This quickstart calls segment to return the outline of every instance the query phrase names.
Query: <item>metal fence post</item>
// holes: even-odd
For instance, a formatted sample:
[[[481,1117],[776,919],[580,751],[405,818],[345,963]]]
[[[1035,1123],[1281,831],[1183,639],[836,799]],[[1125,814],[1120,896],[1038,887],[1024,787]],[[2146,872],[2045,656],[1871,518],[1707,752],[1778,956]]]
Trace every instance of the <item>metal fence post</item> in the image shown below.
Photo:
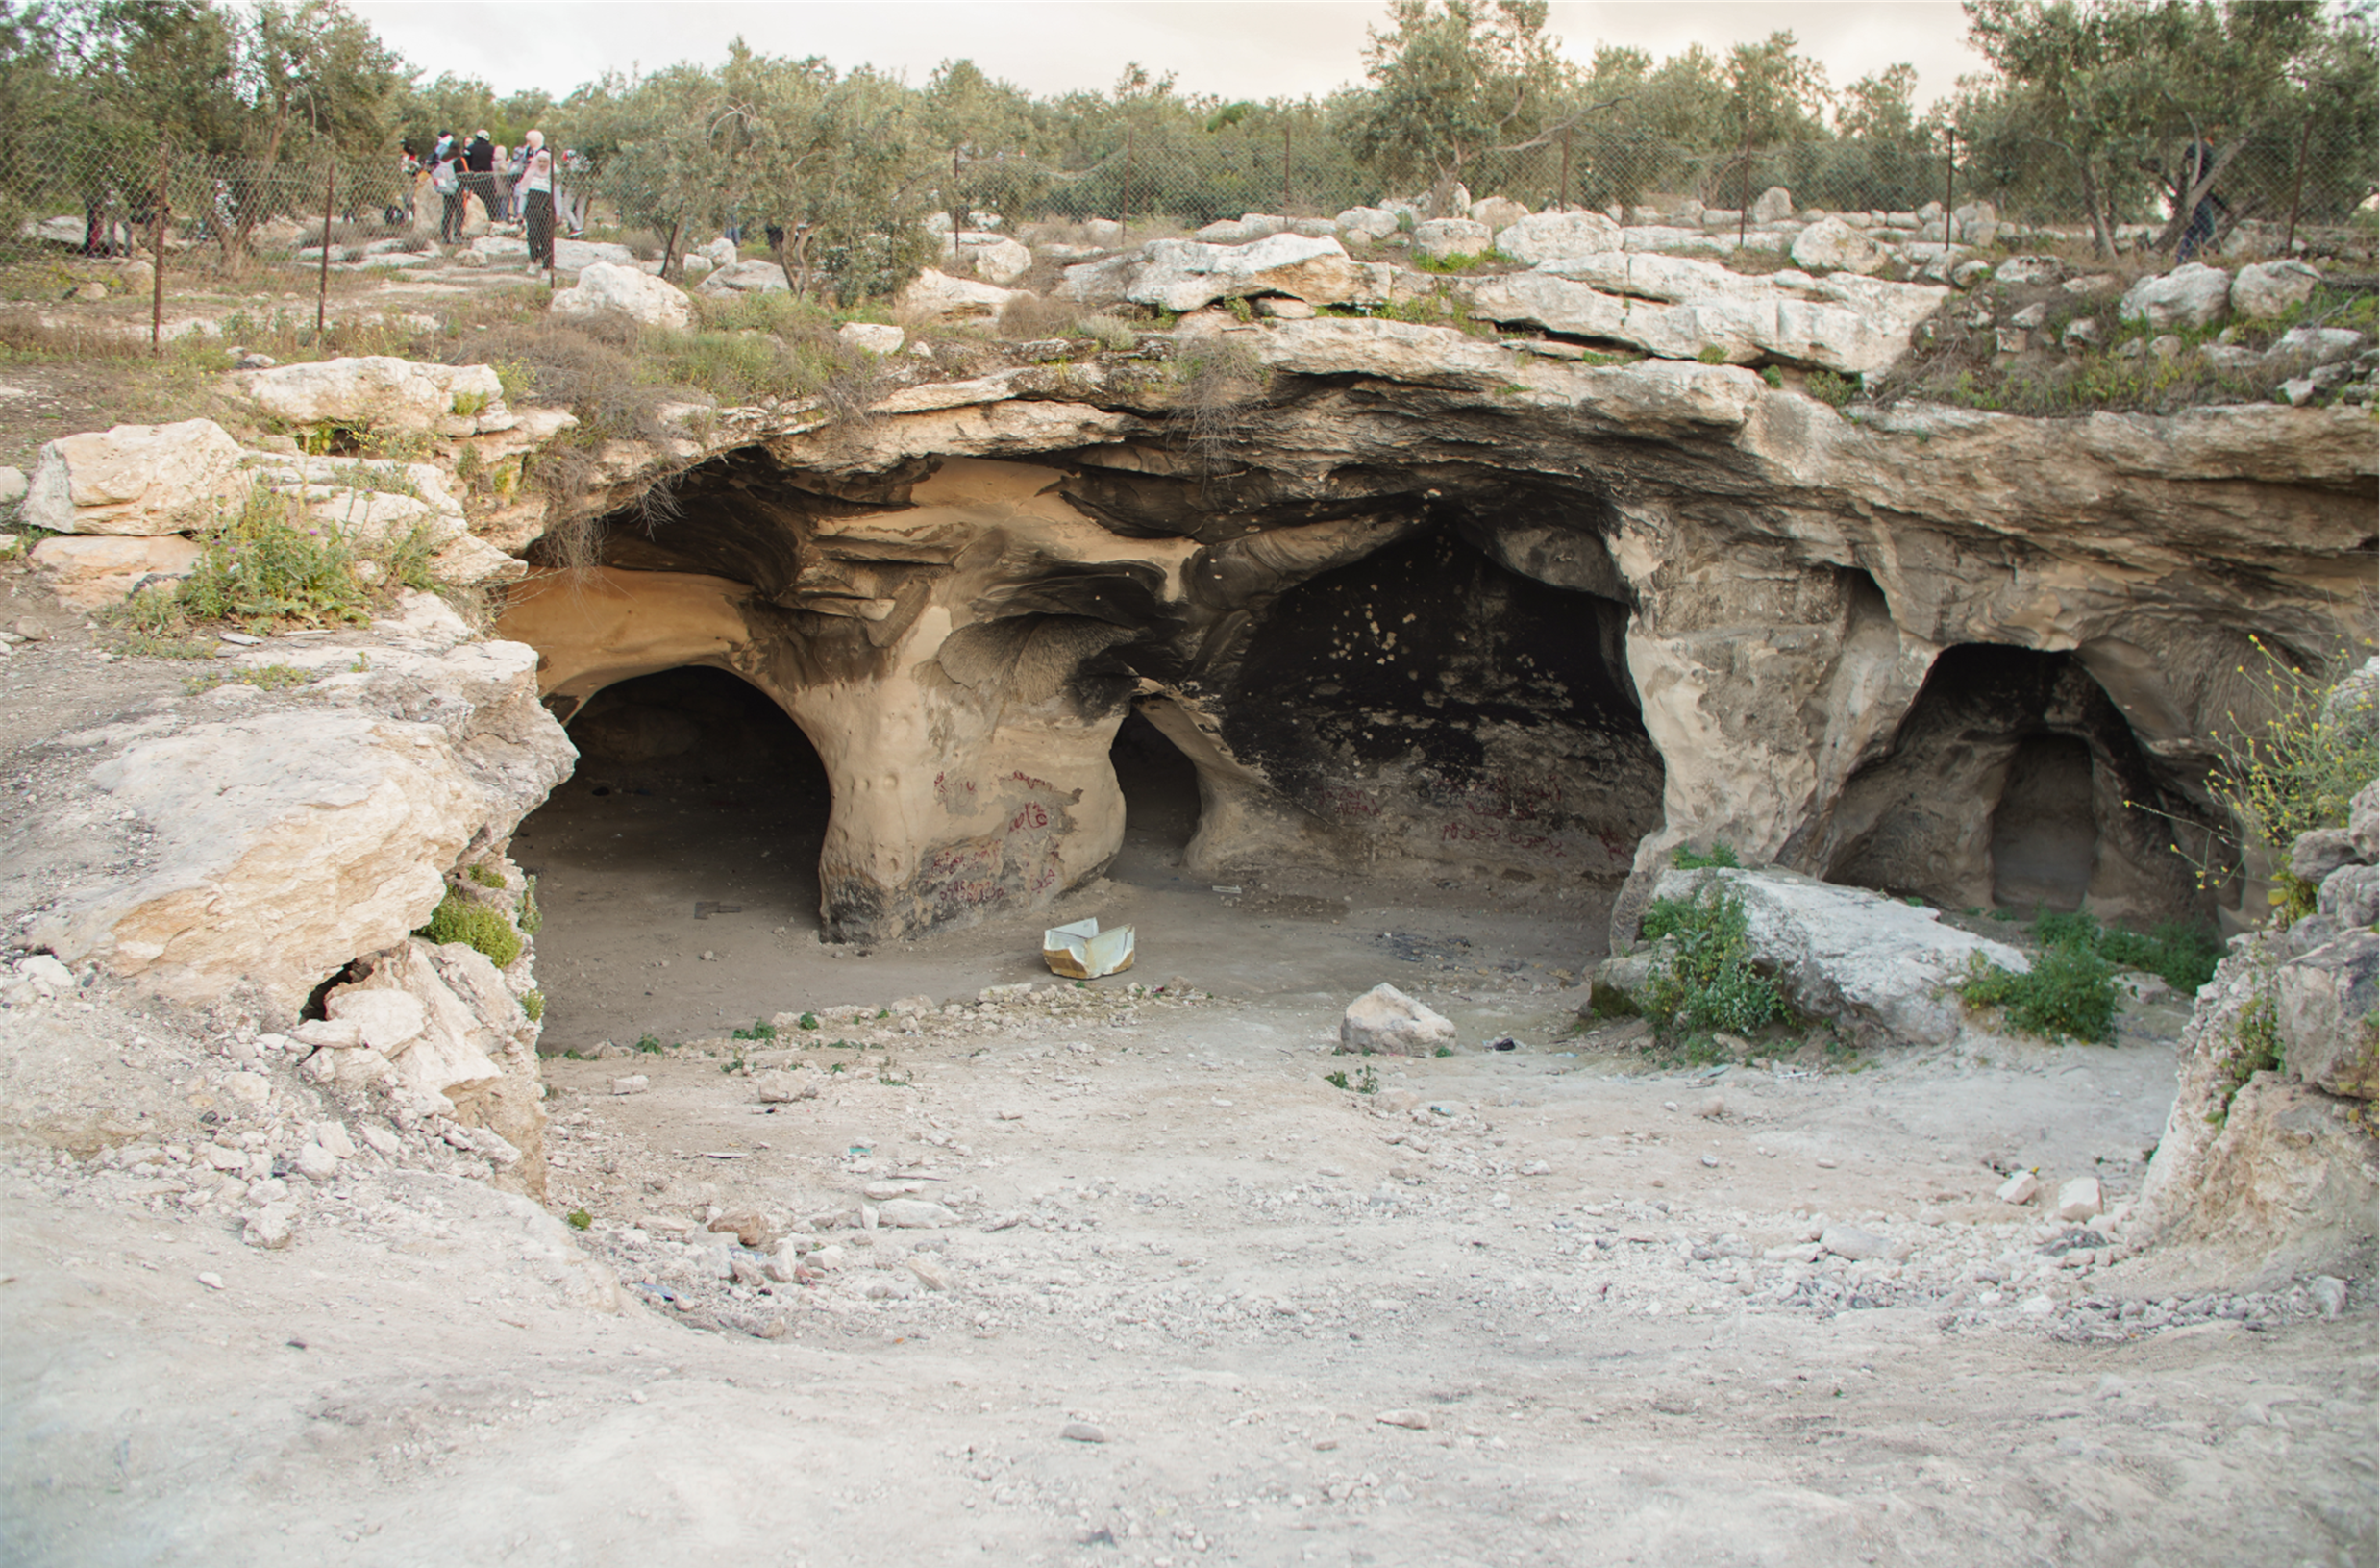
[[[1119,216],[1119,239],[1128,239],[1128,219],[1133,170],[1133,130],[1128,122],[1126,137],[1124,169]]]
[[[1291,166],[1292,147],[1292,129],[1285,121],[1283,129],[1282,180],[1283,197],[1282,212],[1285,217],[1292,213],[1294,206]]]
[[[1953,228],[1952,210],[1954,202],[1955,152],[1955,131],[1946,126],[1945,131],[1946,160],[1945,236],[1945,252],[1944,264],[1946,278],[1950,262],[1949,253],[1953,240]]]
[[[1739,250],[1744,245],[1748,228],[1749,198],[1749,183],[1751,174],[1752,127],[1748,109],[1746,117],[1742,158],[1743,165],[1740,187],[1739,226]]]
[[[1557,211],[1567,211],[1571,205],[1570,198],[1573,162],[1572,128],[1566,127],[1562,132],[1560,176],[1556,194],[1555,205]]]
[[[2305,171],[2305,162],[2314,117],[2309,113],[2302,127],[2293,174],[2293,194],[2283,248],[2284,256],[2293,252],[2294,233],[2299,218]]]
[[[169,167],[169,143],[161,140],[152,226],[152,347],[153,357],[161,356],[161,309],[165,258],[164,250]]]
[[[327,307],[327,282],[331,244],[331,230],[334,217],[335,194],[335,158],[329,160],[326,180],[325,217],[319,256],[316,336],[319,342],[325,333]]]

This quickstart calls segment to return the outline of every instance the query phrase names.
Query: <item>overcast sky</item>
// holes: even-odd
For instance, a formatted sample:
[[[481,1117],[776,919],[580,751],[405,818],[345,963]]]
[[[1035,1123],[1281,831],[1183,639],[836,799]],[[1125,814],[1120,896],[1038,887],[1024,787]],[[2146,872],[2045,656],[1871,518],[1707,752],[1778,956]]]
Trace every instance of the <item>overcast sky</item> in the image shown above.
[[[922,85],[937,62],[963,58],[1037,94],[1110,87],[1128,62],[1176,74],[1183,90],[1237,98],[1319,95],[1361,78],[1366,28],[1383,19],[1385,6],[1350,0],[1039,0],[957,4],[940,0],[871,0],[867,3],[719,3],[709,0],[358,0],[353,7],[418,68],[483,78],[505,93],[534,86],[559,96],[608,70],[655,69],[682,61],[714,63],[737,34],[761,53],[824,57],[841,68],[869,63]],[[1663,58],[1698,41],[1714,50],[1790,29],[1838,87],[1900,61],[1918,68],[1921,106],[1949,91],[1959,74],[1977,68],[1956,0],[1555,0],[1550,27],[1574,58],[1587,60],[1598,40],[1636,45]]]

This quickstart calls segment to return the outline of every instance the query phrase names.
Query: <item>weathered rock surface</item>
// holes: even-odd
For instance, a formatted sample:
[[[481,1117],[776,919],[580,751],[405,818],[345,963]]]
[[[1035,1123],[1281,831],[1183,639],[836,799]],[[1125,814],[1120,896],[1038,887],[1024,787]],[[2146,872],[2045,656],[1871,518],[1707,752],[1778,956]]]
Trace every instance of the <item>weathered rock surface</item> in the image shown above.
[[[28,557],[45,587],[70,608],[88,611],[114,603],[146,586],[187,577],[202,553],[199,544],[177,534],[158,536],[62,536],[43,539],[35,545]]]
[[[1796,272],[1748,278],[1712,263],[1657,255],[1610,253],[1549,263],[1541,269],[1484,280],[1468,290],[1474,312],[1500,321],[1532,324],[1568,335],[1628,344],[1663,358],[1694,361],[1714,348],[1737,363],[1771,355],[1846,372],[1881,372],[1906,352],[1910,329],[1936,311],[1947,290],[1927,286],[1891,284],[1842,273],[1819,280]]]
[[[954,277],[927,268],[904,290],[899,307],[907,315],[924,320],[987,320],[996,318],[1011,300],[1021,297],[1020,291],[1007,289],[986,282]]]
[[[2126,291],[2117,307],[2120,320],[2143,320],[2155,332],[2202,328],[2221,320],[2229,308],[2231,278],[2223,269],[2197,262],[2187,262],[2165,274],[2143,277]]]
[[[2284,260],[2243,266],[2231,281],[2228,302],[2232,314],[2244,319],[2268,319],[2280,316],[2310,298],[2320,278],[2316,269],[2302,261]]]
[[[1884,247],[1837,219],[1830,217],[1809,226],[1796,236],[1790,254],[1797,266],[1822,271],[1847,271],[1864,275],[1875,272],[1887,259]]]
[[[326,671],[301,699],[239,717],[158,724],[144,733],[62,736],[60,746],[113,750],[90,774],[115,809],[149,824],[154,851],[134,875],[84,880],[22,840],[16,892],[47,883],[55,902],[34,924],[35,938],[76,963],[89,959],[173,999],[204,1003],[250,983],[285,1014],[294,1013],[314,987],[355,957],[391,947],[426,920],[445,891],[444,874],[471,850],[498,843],[568,770],[572,753],[559,728],[536,702],[534,649],[477,639],[435,598],[416,594],[403,621],[382,624],[368,641],[368,668],[357,671],[357,648],[326,637],[298,650],[252,650],[250,660]]]
[[[1495,236],[1495,249],[1500,254],[1531,266],[1623,249],[1622,228],[1601,213],[1584,211],[1564,211],[1523,216],[1504,227]]]
[[[598,262],[583,266],[574,286],[556,292],[550,310],[562,316],[621,315],[642,324],[690,332],[699,320],[693,302],[683,291],[635,266]]]
[[[366,357],[297,363],[231,374],[229,382],[265,412],[295,426],[328,426],[383,432],[468,436],[509,429],[514,422],[504,403],[501,382],[492,367],[414,362],[388,357]]]
[[[1430,1056],[1441,1046],[1451,1046],[1458,1036],[1452,1022],[1386,982],[1351,1003],[1342,1016],[1339,1050],[1346,1053]]]
[[[696,293],[710,297],[755,292],[789,292],[792,285],[783,267],[776,262],[762,260],[735,261],[731,253],[695,289]]]
[[[1941,924],[1936,913],[1861,888],[1838,886],[1786,870],[1709,868],[1665,871],[1656,883],[1655,897],[1687,901],[1702,896],[1706,886],[1722,888],[1742,900],[1753,964],[1775,978],[1790,1004],[1804,1014],[1834,1020],[1864,1040],[1940,1044],[1955,1038],[1961,1027],[1960,1002],[1946,989],[1967,967],[1971,955],[2021,973],[2030,969],[2029,960],[2013,948]]]
[[[1443,261],[1458,256],[1483,256],[1491,249],[1493,235],[1488,225],[1469,218],[1442,218],[1420,223],[1413,232],[1411,242],[1413,253],[1433,261]]]
[[[1277,293],[1316,304],[1377,303],[1388,298],[1390,268],[1383,263],[1355,263],[1336,239],[1282,233],[1244,245],[1215,245],[1173,239],[1153,241],[1136,255],[1068,268],[1059,294],[1089,303],[1122,300],[1176,311],[1194,311],[1222,300]]]
[[[48,441],[39,449],[19,515],[27,523],[61,534],[159,535],[184,532],[206,522],[209,507],[233,489],[243,451],[228,434],[211,420],[196,419],[164,426],[119,426],[106,432],[74,435]]]

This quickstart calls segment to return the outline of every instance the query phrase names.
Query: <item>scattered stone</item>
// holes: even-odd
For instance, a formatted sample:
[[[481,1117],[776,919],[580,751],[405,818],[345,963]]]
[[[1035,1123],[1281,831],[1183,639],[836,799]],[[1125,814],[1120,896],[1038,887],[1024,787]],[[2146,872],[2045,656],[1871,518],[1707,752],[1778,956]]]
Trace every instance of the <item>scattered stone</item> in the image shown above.
[[[774,261],[755,260],[751,261],[733,261],[721,264],[696,286],[694,293],[715,298],[744,293],[790,292],[790,280],[782,267]]]
[[[225,1282],[219,1274],[211,1271],[199,1273],[196,1277],[197,1282],[209,1289],[220,1291],[225,1288]]]
[[[1385,982],[1352,1002],[1342,1016],[1340,1052],[1415,1056],[1428,1056],[1440,1045],[1451,1045],[1458,1035],[1452,1022]]]
[[[957,1222],[956,1212],[940,1204],[915,1198],[901,1198],[887,1201],[878,1206],[876,1212],[879,1223],[885,1227],[901,1229],[939,1229]]]
[[[2339,1277],[2323,1275],[2309,1281],[2309,1291],[2320,1314],[2327,1319],[2336,1319],[2343,1312],[2348,1297],[2347,1282]]]
[[[838,336],[856,347],[880,355],[888,355],[899,351],[905,340],[905,333],[902,328],[887,324],[857,322],[848,322],[838,328]]]
[[[1797,266],[1821,272],[1847,271],[1861,275],[1872,274],[1882,266],[1887,255],[1886,249],[1838,218],[1828,217],[1808,227],[1796,236],[1790,255]]]
[[[2041,1184],[2038,1176],[2030,1170],[2020,1170],[2007,1178],[1996,1190],[1996,1195],[2000,1202],[2014,1206],[2030,1204],[2040,1191]]]
[[[1105,1431],[1098,1425],[1084,1421],[1076,1420],[1067,1422],[1061,1429],[1058,1436],[1063,1440],[1098,1444],[1106,1443],[1109,1439]]]
[[[1396,1408],[1379,1412],[1375,1418],[1376,1423],[1409,1430],[1426,1431],[1432,1427],[1432,1418],[1427,1412],[1409,1408]]]
[[[295,1169],[309,1180],[319,1182],[333,1180],[338,1173],[340,1162],[338,1157],[315,1143],[310,1142],[301,1147],[293,1161]]]
[[[1819,1239],[1820,1248],[1824,1252],[1855,1261],[1866,1260],[1885,1256],[1891,1245],[1886,1238],[1855,1227],[1845,1225],[1828,1225]]]
[[[1500,254],[1529,266],[1623,250],[1624,239],[1622,228],[1601,214],[1590,212],[1548,212],[1517,219],[1495,236],[1495,248]]]
[[[247,1218],[241,1237],[247,1245],[266,1250],[282,1250],[289,1245],[294,1234],[295,1211],[293,1205],[285,1203],[267,1203]]]
[[[2317,269],[2293,259],[2244,265],[2231,282],[2229,303],[2233,315],[2247,319],[2268,319],[2284,315],[2308,300],[2320,279]]]
[[[633,1074],[615,1077],[610,1081],[610,1092],[616,1096],[633,1095],[648,1092],[650,1085],[649,1076],[645,1074]]]
[[[2079,1221],[2094,1218],[2103,1211],[2101,1186],[2095,1177],[2079,1177],[2061,1184],[2057,1198],[2056,1212],[2059,1219],[2065,1221]]]
[[[768,1070],[756,1075],[755,1080],[757,1100],[764,1105],[793,1103],[816,1098],[819,1092],[814,1075],[783,1070]]]

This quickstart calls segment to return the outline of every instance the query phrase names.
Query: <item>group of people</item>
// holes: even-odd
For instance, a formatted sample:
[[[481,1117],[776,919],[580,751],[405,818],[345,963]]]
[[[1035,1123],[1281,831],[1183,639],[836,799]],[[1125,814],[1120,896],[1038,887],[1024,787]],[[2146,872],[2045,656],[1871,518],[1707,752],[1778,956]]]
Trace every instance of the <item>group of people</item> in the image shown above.
[[[446,244],[461,242],[469,198],[478,197],[490,222],[523,222],[533,269],[552,270],[558,217],[572,238],[583,231],[584,196],[566,189],[558,191],[557,170],[566,175],[577,165],[577,154],[565,150],[558,160],[539,130],[531,130],[520,147],[508,150],[492,142],[483,128],[466,139],[443,130],[426,164],[431,185],[443,200],[438,239]]]

